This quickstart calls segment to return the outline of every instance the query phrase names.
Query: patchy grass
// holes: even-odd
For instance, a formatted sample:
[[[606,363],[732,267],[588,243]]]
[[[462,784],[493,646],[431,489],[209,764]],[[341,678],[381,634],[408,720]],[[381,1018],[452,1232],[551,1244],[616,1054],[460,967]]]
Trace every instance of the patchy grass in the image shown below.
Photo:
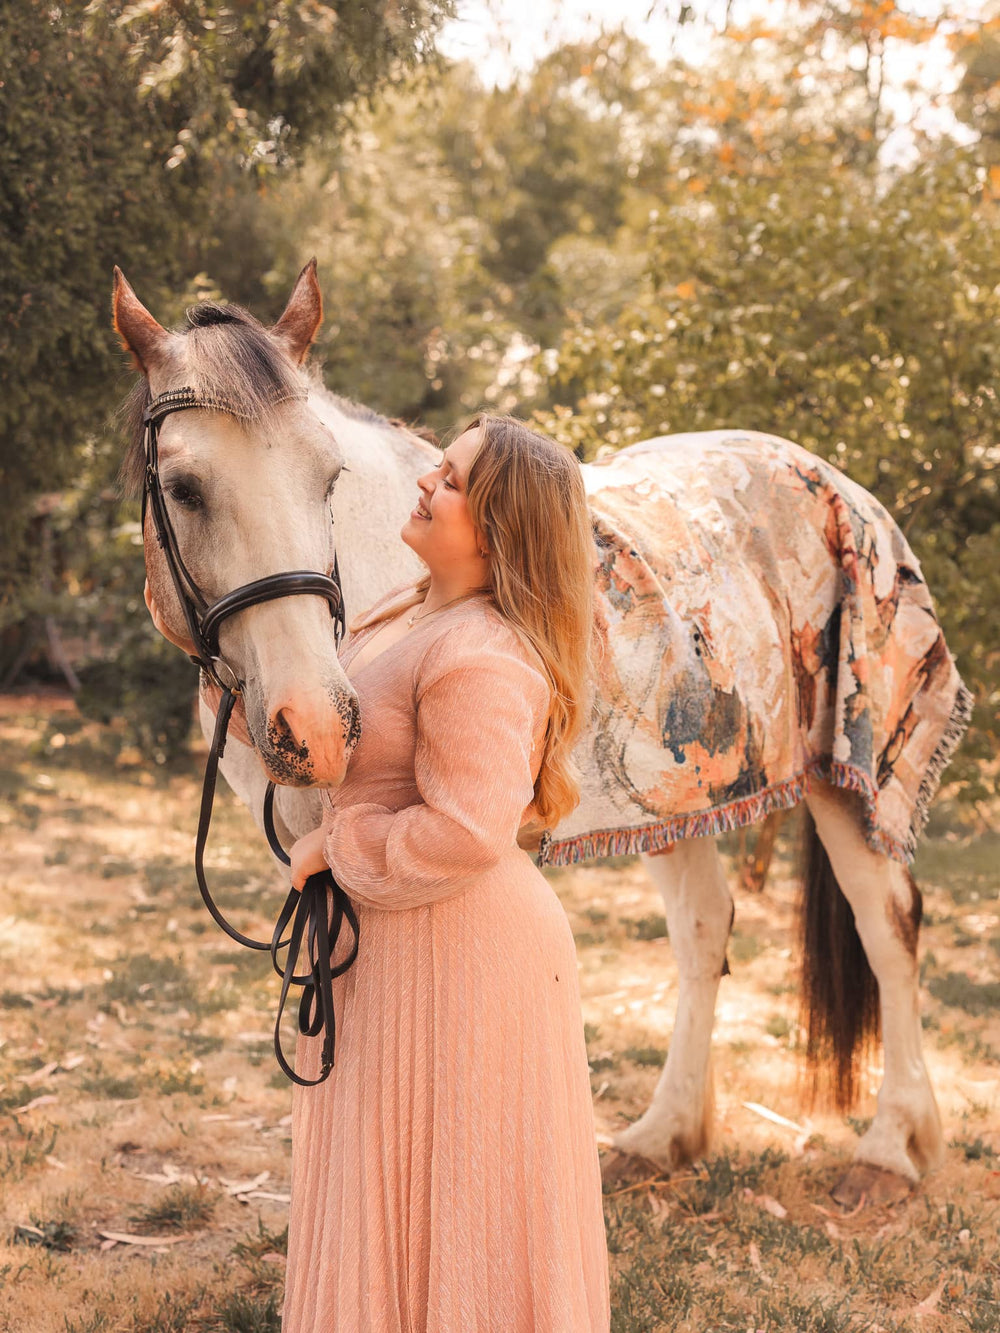
[[[654,940],[668,937],[664,915],[662,911],[658,913],[652,913],[633,920],[626,920],[625,924],[628,935],[632,938],[642,940]]]
[[[625,1058],[640,1066],[662,1068],[667,1056],[667,1048],[652,1046],[644,1046],[642,1047],[628,1047],[622,1053]]]
[[[170,1187],[157,1199],[144,1207],[130,1219],[139,1228],[154,1233],[167,1230],[183,1231],[206,1225],[212,1221],[217,1208],[217,1200],[203,1184],[193,1186],[181,1185]]]
[[[241,1292],[236,1292],[229,1295],[220,1306],[216,1318],[208,1327],[229,1333],[280,1333],[281,1325],[279,1303],[277,1293],[272,1292],[265,1295],[247,1295]]]
[[[7,852],[0,888],[0,1021],[0,1333],[268,1333],[279,1328],[288,1210],[279,1199],[238,1200],[225,1183],[265,1178],[265,1193],[288,1194],[290,1090],[269,1049],[277,985],[266,958],[231,946],[206,916],[189,865],[200,787],[200,762],[150,774],[102,749],[100,732],[57,697],[0,700],[0,737],[8,770],[0,776],[0,815]],[[761,895],[736,894],[737,924],[719,997],[715,1047],[716,1141],[709,1157],[669,1178],[604,1193],[616,1333],[996,1333],[1000,1289],[1000,1123],[997,863],[1000,839],[967,838],[938,816],[916,867],[930,923],[922,935],[924,1041],[949,1144],[946,1164],[903,1202],[846,1214],[829,1196],[874,1111],[879,1066],[864,1070],[861,1102],[849,1118],[806,1108],[797,1049],[794,856],[788,838],[777,846],[774,877]],[[647,1107],[669,1046],[678,976],[664,932],[662,902],[633,857],[549,874],[574,929],[599,1144]],[[285,894],[250,815],[223,789],[213,824],[209,879],[242,928],[266,936]],[[162,1249],[102,1241],[101,1232],[183,1238]],[[786,1131],[747,1108],[761,1103],[802,1127]]]
[[[44,1220],[32,1214],[30,1224],[15,1226],[12,1238],[14,1244],[32,1245],[59,1252],[69,1252],[77,1236],[77,1228],[72,1222],[64,1219]]]
[[[965,974],[950,971],[941,976],[932,976],[927,979],[927,987],[931,994],[945,1006],[958,1009],[975,1016],[981,1016],[1000,1011],[1000,982],[976,983]],[[959,947],[966,947],[966,941],[962,940]],[[974,943],[974,936],[967,942]]]

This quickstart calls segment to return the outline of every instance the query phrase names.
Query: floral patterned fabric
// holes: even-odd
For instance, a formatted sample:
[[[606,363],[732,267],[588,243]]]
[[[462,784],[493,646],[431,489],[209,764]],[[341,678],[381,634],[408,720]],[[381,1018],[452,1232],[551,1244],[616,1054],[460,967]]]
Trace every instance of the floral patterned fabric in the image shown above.
[[[644,442],[585,469],[595,535],[599,661],[592,724],[575,751],[583,772],[581,805],[542,842],[541,863],[564,864],[588,857],[662,848],[683,837],[715,833],[754,821],[802,799],[812,778],[820,777],[860,794],[869,845],[901,861],[910,860],[940,775],[968,723],[971,701],[947,648],[916,558],[884,506],[831,465],[787,441],[757,433],[719,431]]]

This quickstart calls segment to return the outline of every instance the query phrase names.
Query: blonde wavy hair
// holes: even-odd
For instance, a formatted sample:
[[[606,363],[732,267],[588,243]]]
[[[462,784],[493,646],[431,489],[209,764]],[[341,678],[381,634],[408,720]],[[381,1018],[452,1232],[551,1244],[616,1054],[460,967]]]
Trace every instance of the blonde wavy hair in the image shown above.
[[[579,462],[571,451],[508,415],[480,414],[451,437],[478,429],[480,439],[468,476],[467,501],[470,515],[489,551],[487,590],[495,607],[539,658],[552,690],[549,719],[533,799],[536,822],[551,828],[576,807],[580,800],[579,775],[570,753],[590,714],[594,644],[593,569],[595,556],[591,524]],[[350,628],[367,625],[422,601],[430,582],[429,573],[418,580],[411,595],[372,619],[363,617]]]

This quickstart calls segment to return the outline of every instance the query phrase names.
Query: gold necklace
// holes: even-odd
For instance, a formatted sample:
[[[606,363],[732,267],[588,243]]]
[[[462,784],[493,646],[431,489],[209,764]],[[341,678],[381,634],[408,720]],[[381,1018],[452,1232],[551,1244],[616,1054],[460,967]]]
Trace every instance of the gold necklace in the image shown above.
[[[474,596],[480,595],[480,590],[475,590],[461,595],[422,615],[415,613],[410,616],[407,622],[408,627],[412,627],[416,623],[437,613],[456,603]]]

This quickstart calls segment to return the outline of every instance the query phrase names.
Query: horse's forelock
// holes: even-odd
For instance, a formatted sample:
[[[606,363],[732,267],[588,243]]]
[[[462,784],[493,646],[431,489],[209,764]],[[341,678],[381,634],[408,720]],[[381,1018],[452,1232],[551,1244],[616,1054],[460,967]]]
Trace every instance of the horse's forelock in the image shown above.
[[[188,384],[202,393],[227,400],[241,418],[266,427],[274,411],[276,398],[303,387],[297,368],[254,317],[239,306],[204,302],[187,309],[185,325],[178,331],[186,340],[188,353]],[[141,493],[145,463],[143,444],[143,415],[152,398],[147,381],[140,378],[118,412],[127,436],[127,446],[118,476],[123,495],[134,499]]]
[[[244,419],[266,427],[274,408],[274,398],[302,387],[302,375],[255,317],[238,305],[203,302],[187,309],[185,325],[177,332],[185,338],[188,350],[188,382],[199,391],[227,400]],[[124,497],[135,500],[142,492],[145,464],[143,439],[145,411],[152,399],[147,381],[142,377],[134,386],[118,413],[127,438],[127,447],[117,476]],[[430,430],[409,424],[398,418],[389,419],[367,406],[331,393],[330,398],[345,416],[394,433],[398,432],[437,445],[437,436]]]
[[[188,372],[195,388],[225,399],[245,420],[265,422],[273,409],[275,398],[301,388],[301,377],[296,367],[277,343],[254,317],[240,307],[205,302],[188,310],[186,334]]]
[[[206,301],[188,308],[186,312],[186,326],[188,330],[198,327],[221,324],[243,324],[261,327],[251,314],[239,306]]]

